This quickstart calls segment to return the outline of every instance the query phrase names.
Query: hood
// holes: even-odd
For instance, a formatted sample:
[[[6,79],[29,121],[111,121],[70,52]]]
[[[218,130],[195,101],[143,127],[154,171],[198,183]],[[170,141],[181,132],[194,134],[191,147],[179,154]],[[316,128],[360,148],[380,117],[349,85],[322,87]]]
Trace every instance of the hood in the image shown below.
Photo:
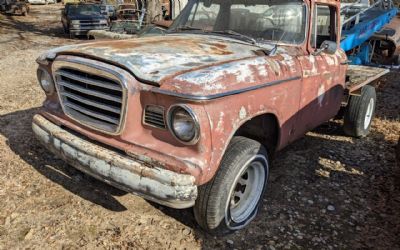
[[[261,48],[240,42],[240,41],[219,37],[203,35],[180,35],[155,36],[123,40],[94,42],[63,47],[51,51],[48,53],[59,54],[68,54],[85,55],[120,65],[127,69],[138,78],[139,81],[145,81],[154,83],[161,86],[165,80],[194,70],[227,62],[257,56],[255,51]]]

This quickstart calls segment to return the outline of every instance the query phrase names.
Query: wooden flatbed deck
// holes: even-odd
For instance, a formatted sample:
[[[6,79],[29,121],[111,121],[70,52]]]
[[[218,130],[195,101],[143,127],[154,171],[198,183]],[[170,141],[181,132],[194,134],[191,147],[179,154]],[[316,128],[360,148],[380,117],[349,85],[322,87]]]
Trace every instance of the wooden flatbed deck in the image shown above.
[[[346,88],[349,92],[350,93],[360,89],[361,88],[366,85],[378,79],[389,72],[390,71],[389,69],[373,67],[356,65],[349,65],[347,73],[348,78],[348,82],[346,84]]]

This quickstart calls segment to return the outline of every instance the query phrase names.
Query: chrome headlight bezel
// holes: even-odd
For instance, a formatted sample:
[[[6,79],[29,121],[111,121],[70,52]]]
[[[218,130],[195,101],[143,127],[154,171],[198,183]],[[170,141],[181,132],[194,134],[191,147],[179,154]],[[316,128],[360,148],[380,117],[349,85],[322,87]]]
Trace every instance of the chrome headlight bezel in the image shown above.
[[[168,128],[175,139],[176,139],[180,142],[185,145],[193,145],[197,144],[200,138],[200,125],[198,117],[190,107],[184,104],[177,104],[172,106],[168,109],[167,116],[167,124]],[[187,113],[194,125],[194,132],[193,136],[190,136],[190,140],[186,140],[181,137],[175,129],[174,124],[175,112],[176,112],[180,109]]]
[[[37,76],[39,84],[43,90],[47,95],[51,95],[55,93],[55,84],[53,78],[50,73],[46,70],[40,67],[37,70]]]

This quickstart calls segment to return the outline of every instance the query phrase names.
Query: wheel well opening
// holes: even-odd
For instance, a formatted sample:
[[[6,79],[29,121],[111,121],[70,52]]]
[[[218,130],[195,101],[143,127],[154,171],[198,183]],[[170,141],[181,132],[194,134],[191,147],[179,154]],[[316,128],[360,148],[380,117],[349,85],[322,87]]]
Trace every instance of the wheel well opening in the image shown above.
[[[278,145],[279,133],[279,124],[277,119],[275,115],[271,114],[265,114],[253,118],[245,123],[236,131],[235,136],[241,136],[249,138],[255,140],[259,142],[266,147],[269,152],[273,153]]]

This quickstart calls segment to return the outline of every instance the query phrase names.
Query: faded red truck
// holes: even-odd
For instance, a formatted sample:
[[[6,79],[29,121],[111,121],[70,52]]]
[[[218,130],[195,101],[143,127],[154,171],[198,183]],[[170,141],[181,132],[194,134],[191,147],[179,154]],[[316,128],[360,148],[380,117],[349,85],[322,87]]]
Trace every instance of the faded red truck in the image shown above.
[[[38,79],[47,97],[40,112],[33,118],[33,130],[37,137],[48,149],[71,165],[86,173],[115,186],[161,204],[175,208],[186,208],[194,206],[196,220],[206,230],[213,233],[233,231],[244,227],[255,217],[266,189],[272,155],[310,130],[337,115],[340,109],[344,110],[344,129],[349,135],[360,137],[368,135],[376,103],[375,89],[367,84],[384,74],[386,70],[363,67],[348,67],[345,53],[340,48],[340,24],[339,1],[263,0],[212,0],[191,0],[169,29],[162,35],[129,40],[97,42],[70,46],[52,50],[38,58]]]

